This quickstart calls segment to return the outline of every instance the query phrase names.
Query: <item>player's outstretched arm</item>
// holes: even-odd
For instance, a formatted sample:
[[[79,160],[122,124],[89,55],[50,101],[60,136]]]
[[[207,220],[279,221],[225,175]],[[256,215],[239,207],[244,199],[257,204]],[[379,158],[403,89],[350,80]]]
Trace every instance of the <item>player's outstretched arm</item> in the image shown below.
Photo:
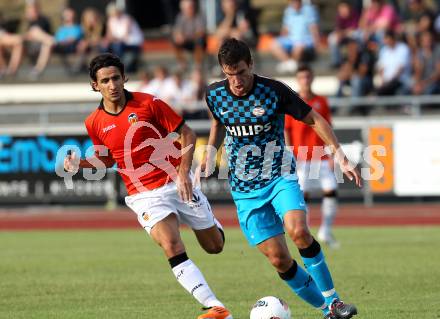
[[[216,157],[218,150],[222,144],[225,136],[225,128],[223,124],[219,121],[211,116],[211,125],[207,148],[199,168],[201,175],[207,177],[211,174],[215,167]]]
[[[185,202],[191,201],[192,197],[192,192],[193,186],[189,174],[191,168],[195,146],[196,140],[196,135],[192,129],[184,123],[179,132],[181,136],[181,143],[182,155],[178,173],[178,179],[177,183],[179,195],[181,199]]]
[[[312,109],[306,116],[302,121],[307,124],[311,126],[314,130],[321,138],[330,149],[333,156],[335,160],[340,166],[342,171],[350,180],[354,180],[357,186],[360,187],[362,186],[361,180],[359,172],[355,166],[351,164],[341,148],[332,128],[329,124],[320,114],[316,112]]]
[[[64,169],[69,172],[77,172],[79,168],[91,168],[102,169],[109,168],[113,166],[115,162],[113,158],[109,155],[110,156],[101,156],[97,154],[91,157],[85,159],[81,159],[77,156],[75,152],[71,152],[73,153],[67,155],[64,160]]]

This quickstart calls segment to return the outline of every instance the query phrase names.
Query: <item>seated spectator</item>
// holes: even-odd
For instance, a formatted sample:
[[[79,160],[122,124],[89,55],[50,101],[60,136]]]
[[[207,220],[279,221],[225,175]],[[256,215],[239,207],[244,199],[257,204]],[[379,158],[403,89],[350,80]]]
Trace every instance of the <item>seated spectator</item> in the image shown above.
[[[315,54],[315,50],[320,48],[320,39],[318,27],[318,15],[316,9],[312,6],[307,4],[303,4],[301,0],[290,0],[289,6],[285,9],[282,26],[281,35],[273,43],[271,50],[276,58],[282,61],[277,67],[277,72],[282,73],[295,72],[299,61],[309,60],[313,58]]]
[[[248,12],[240,9],[239,8],[236,0],[221,0],[221,6],[224,17],[223,18],[217,27],[215,35],[219,44],[221,44],[225,39],[230,38],[234,38],[239,39],[247,43],[251,47],[255,47],[257,42],[256,36],[252,30],[248,15]]]
[[[154,69],[153,73],[153,77],[148,83],[148,84],[143,86],[142,91],[143,92],[151,94],[159,98],[163,99],[165,94],[162,92],[164,92],[164,88],[170,80],[169,76],[168,75],[168,70],[166,67],[162,66],[158,66]]]
[[[186,90],[184,92],[182,97],[184,101],[186,106],[182,111],[182,116],[186,119],[197,119],[208,118],[208,114],[204,105],[206,88],[207,84],[201,69],[194,69],[191,74],[191,76],[187,84]]]
[[[30,74],[31,79],[37,79],[44,71],[50,58],[51,52],[55,41],[53,36],[51,34],[51,26],[48,18],[42,15],[39,5],[37,1],[26,1],[25,16],[26,30],[23,38],[26,40],[26,52],[32,57],[37,56],[35,65]]]
[[[197,13],[195,0],[180,0],[180,10],[173,28],[172,38],[177,60],[181,70],[185,70],[188,67],[184,55],[184,50],[190,51],[194,56],[194,61],[197,67],[201,67],[206,49],[206,36],[205,23],[203,17]]]
[[[8,32],[3,26],[2,16],[0,12],[0,79],[4,76],[15,76],[20,65],[22,57],[23,47],[23,40],[20,35]],[[6,61],[9,56],[9,62]]]
[[[417,95],[426,94],[440,94],[440,45],[435,43],[433,33],[426,31],[420,35],[420,44],[414,60],[414,82],[412,88],[412,93]]]
[[[84,10],[81,16],[81,26],[83,33],[83,38],[79,42],[77,46],[77,60],[74,69],[76,74],[82,70],[87,70],[88,61],[87,60],[88,55],[97,53],[97,52],[101,51],[101,47],[103,39],[103,35],[104,25],[103,19],[101,15],[96,9],[89,7]]]
[[[368,39],[372,39],[382,45],[384,35],[387,30],[391,30],[395,32],[400,32],[400,22],[399,17],[394,7],[390,4],[385,3],[385,0],[371,0],[371,4],[363,10],[359,24],[362,34],[363,40],[365,43]]]
[[[361,46],[356,40],[350,39],[347,44],[347,54],[341,66],[338,77],[340,82],[337,94],[338,97],[348,96],[359,97],[370,94],[374,89],[373,85],[374,69],[376,61],[376,51],[377,45],[371,40],[367,42],[365,46]],[[346,88],[351,89],[348,94]]]
[[[408,92],[410,87],[411,73],[411,56],[409,48],[405,43],[398,41],[395,33],[390,30],[385,33],[384,40],[384,45],[380,50],[377,66],[381,84],[376,90],[377,95],[385,95],[404,94]]]
[[[330,33],[328,38],[331,56],[331,63],[332,67],[338,67],[341,63],[341,47],[350,39],[357,38],[358,36],[359,13],[353,8],[348,0],[342,0],[338,5],[337,9],[337,13],[335,29],[334,31]]]
[[[137,91],[141,92],[148,93],[148,89],[151,81],[152,79],[150,72],[146,71],[148,70],[144,70],[139,73],[139,77],[140,83],[138,88]]]
[[[402,14],[403,26],[407,42],[411,49],[414,51],[417,49],[417,37],[421,32],[426,31],[433,31],[433,25],[434,15],[432,11],[428,8],[423,0],[407,0],[406,5],[404,9]]]
[[[66,57],[71,54],[76,53],[78,44],[82,37],[83,33],[81,26],[75,22],[75,11],[71,8],[64,8],[62,15],[62,24],[57,30],[55,34],[55,39],[54,52],[58,53],[62,57],[64,65],[69,72],[72,72],[71,64],[67,61]]]
[[[105,40],[107,45],[107,49],[120,57],[125,65],[127,72],[134,72],[137,68],[144,39],[143,34],[138,24],[133,17],[123,12],[123,11],[119,6],[114,3],[110,3],[107,7],[107,13],[108,17],[107,22],[106,35]]]

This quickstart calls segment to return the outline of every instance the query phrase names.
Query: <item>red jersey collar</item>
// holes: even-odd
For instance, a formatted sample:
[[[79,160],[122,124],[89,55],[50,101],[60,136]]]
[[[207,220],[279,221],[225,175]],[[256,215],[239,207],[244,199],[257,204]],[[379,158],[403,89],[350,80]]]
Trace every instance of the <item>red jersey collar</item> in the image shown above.
[[[122,109],[119,113],[111,113],[106,111],[104,107],[103,100],[102,98],[100,102],[98,108],[102,110],[108,114],[111,115],[116,116],[123,112],[128,102],[133,99],[133,94],[130,92],[124,89],[124,93],[125,97],[126,100],[124,105]]]

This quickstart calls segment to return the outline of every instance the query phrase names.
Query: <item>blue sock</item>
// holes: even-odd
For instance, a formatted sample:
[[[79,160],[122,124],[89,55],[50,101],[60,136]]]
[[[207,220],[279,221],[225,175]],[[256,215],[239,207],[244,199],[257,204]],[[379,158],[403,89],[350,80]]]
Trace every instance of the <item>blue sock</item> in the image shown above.
[[[339,297],[335,290],[332,278],[329,270],[326,263],[324,255],[318,242],[315,240],[308,248],[304,249],[299,249],[304,264],[307,271],[312,277],[316,283],[325,299],[326,304],[329,306],[334,299],[339,299]]]
[[[291,267],[287,272],[283,273],[279,273],[279,275],[286,283],[298,296],[311,305],[316,308],[322,309],[324,312],[328,311],[326,305],[325,301],[319,289],[313,279],[304,269],[297,265],[296,261],[293,261],[293,265]]]

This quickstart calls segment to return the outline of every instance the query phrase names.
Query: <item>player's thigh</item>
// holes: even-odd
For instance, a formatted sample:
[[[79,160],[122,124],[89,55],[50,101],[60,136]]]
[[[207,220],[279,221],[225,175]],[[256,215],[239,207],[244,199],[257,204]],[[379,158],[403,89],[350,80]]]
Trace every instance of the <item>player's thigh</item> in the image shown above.
[[[240,226],[240,227],[248,242],[251,246],[255,246],[268,239],[284,233],[282,221],[276,213],[270,203],[265,200],[261,200],[258,198],[253,198],[249,199],[233,199],[237,207],[237,214]]]
[[[176,214],[177,210],[170,199],[170,194],[173,192],[167,192],[170,190],[170,186],[168,185],[151,192],[145,192],[125,197],[125,201],[127,205],[137,216],[138,221],[145,230],[150,234],[154,226],[159,222],[171,214]],[[165,190],[165,193],[161,192]]]

